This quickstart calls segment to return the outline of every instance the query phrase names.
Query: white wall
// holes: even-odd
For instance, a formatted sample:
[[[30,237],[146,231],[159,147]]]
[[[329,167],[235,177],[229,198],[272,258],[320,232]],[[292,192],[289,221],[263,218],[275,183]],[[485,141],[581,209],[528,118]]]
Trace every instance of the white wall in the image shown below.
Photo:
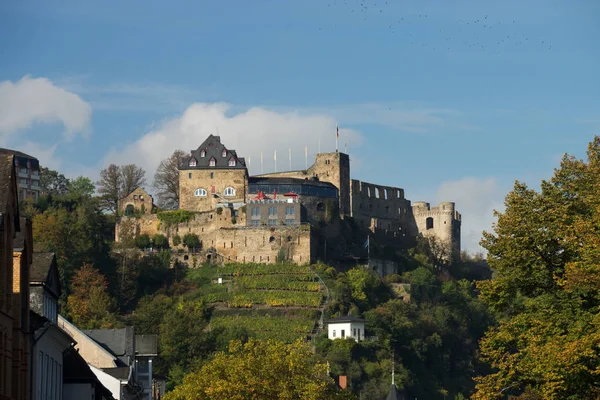
[[[88,364],[93,373],[94,373],[102,385],[110,391],[115,399],[116,400],[121,400],[121,381],[118,379],[93,366]]]
[[[341,323],[328,323],[328,338],[332,340],[338,339],[342,339],[342,331],[343,329],[346,338],[353,338],[358,341],[359,340],[364,340],[365,333],[364,332],[364,323],[360,322],[345,322]]]
[[[53,326],[44,333],[34,347],[33,352],[33,400],[52,399],[62,399],[63,387],[63,351],[70,347],[70,342],[64,334],[58,331],[57,327]]]
[[[92,400],[93,398],[94,390],[91,384],[87,383],[68,383],[63,385],[63,400]]]

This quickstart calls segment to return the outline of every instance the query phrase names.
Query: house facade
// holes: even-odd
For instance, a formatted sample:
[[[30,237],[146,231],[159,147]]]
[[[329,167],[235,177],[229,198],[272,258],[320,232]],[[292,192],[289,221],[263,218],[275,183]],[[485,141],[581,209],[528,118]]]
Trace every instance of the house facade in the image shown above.
[[[351,316],[346,316],[344,317],[339,317],[325,321],[328,325],[328,338],[331,340],[351,338],[358,342],[365,339],[365,327],[364,329],[365,322],[363,319]]]
[[[15,161],[17,181],[18,193],[17,191],[19,202],[27,198],[31,198],[36,202],[41,194],[42,190],[40,182],[40,168],[38,159],[34,157],[19,151],[2,148],[0,148],[0,154],[7,155],[11,155],[15,157]]]

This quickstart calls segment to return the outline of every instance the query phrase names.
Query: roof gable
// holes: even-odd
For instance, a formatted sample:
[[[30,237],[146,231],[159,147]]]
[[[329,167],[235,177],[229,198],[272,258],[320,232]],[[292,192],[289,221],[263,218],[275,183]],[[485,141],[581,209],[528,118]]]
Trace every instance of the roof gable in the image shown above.
[[[57,267],[55,253],[33,253],[32,262],[30,268],[30,274],[29,278],[30,284],[42,284],[57,297],[60,297],[61,293],[61,288],[58,268]]]
[[[231,150],[221,143],[220,136],[215,136],[211,134],[197,149],[191,150],[190,155],[181,158],[179,170],[198,169],[246,169],[245,159],[238,157],[235,150]],[[231,158],[235,160],[235,165],[229,166]],[[215,160],[215,165],[211,167],[210,162],[211,158]],[[195,160],[195,164],[189,162]]]

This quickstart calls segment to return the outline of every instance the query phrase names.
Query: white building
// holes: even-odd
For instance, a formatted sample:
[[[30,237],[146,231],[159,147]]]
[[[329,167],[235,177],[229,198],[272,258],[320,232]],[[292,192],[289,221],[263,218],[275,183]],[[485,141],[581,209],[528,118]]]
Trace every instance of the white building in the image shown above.
[[[365,335],[364,324],[365,321],[363,319],[351,316],[345,316],[343,317],[339,317],[332,319],[326,321],[328,325],[328,336],[329,340],[352,338],[357,341],[364,340]]]

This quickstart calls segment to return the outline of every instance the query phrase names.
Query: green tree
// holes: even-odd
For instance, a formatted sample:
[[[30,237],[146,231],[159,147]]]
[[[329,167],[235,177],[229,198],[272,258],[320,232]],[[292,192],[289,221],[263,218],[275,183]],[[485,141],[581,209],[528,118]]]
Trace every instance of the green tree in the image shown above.
[[[161,234],[155,234],[152,239],[153,246],[158,249],[165,249],[169,247],[169,243],[167,238],[165,235]]]
[[[96,183],[98,192],[101,198],[101,204],[104,209],[111,212],[116,213],[119,200],[126,196],[138,187],[142,186],[145,182],[145,171],[141,168],[133,164],[121,166],[111,164],[100,172],[100,180]]]
[[[46,195],[63,195],[68,192],[69,184],[69,180],[62,174],[54,170],[51,170],[45,167],[40,167],[40,185],[42,189],[42,193]]]
[[[175,235],[172,240],[174,246],[178,246],[180,245],[182,241],[181,236],[177,235]]]
[[[485,232],[482,244],[488,251],[488,261],[494,272],[493,279],[480,282],[481,297],[497,315],[499,324],[489,330],[481,343],[482,358],[494,368],[493,372],[479,377],[474,399],[499,399],[510,395],[524,398],[567,399],[597,399],[600,395],[600,318],[600,254],[598,226],[600,226],[600,138],[596,137],[589,145],[586,162],[566,155],[550,181],[543,181],[539,193],[518,182],[505,199],[505,213],[496,213],[498,220],[493,233]]]
[[[200,247],[200,241],[199,237],[195,234],[192,233],[188,233],[184,235],[183,240],[183,244],[189,249],[196,248]]]
[[[288,345],[271,341],[262,342],[251,339],[245,344],[233,340],[227,353],[222,352],[217,354],[214,359],[197,371],[187,375],[183,383],[167,396],[167,400],[209,399],[213,400],[228,399],[234,400],[257,399],[290,399],[323,400],[337,398],[334,382],[326,373],[326,365],[317,361],[309,346],[300,341]]]
[[[68,193],[76,198],[85,197],[90,197],[94,195],[96,189],[94,183],[87,177],[80,176],[68,182]]]
[[[144,233],[139,235],[135,238],[135,246],[141,249],[145,249],[150,247],[151,243],[151,239],[150,239],[149,235]]]

